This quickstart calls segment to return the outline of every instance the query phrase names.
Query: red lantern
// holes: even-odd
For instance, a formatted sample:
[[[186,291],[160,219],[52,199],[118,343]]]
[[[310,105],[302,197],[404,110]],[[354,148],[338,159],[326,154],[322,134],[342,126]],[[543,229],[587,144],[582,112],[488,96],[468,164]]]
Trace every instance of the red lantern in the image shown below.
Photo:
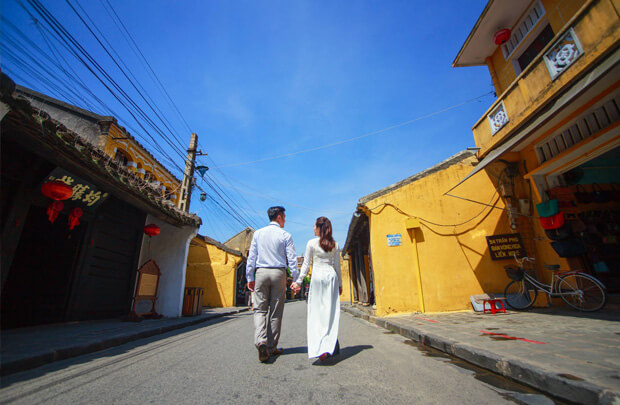
[[[64,204],[60,201],[53,201],[48,205],[46,213],[47,213],[48,218],[51,223],[54,223],[57,218],[59,214],[63,209],[64,208]]]
[[[69,199],[73,194],[73,188],[67,184],[61,181],[56,180],[44,183],[41,188],[42,195],[57,201]]]
[[[70,211],[69,216],[68,222],[69,224],[69,229],[72,230],[75,226],[79,225],[79,220],[82,216],[83,215],[83,211],[80,207],[75,207]]]
[[[510,29],[502,29],[495,33],[493,40],[494,38],[494,43],[499,46],[499,45],[503,45],[505,43],[510,39],[511,33]]]
[[[160,233],[160,228],[155,224],[149,224],[144,227],[144,233],[148,235],[149,237],[156,236]]]
[[[150,251],[150,238],[153,236],[157,236],[160,232],[160,228],[155,224],[149,224],[144,227],[144,233],[149,236],[149,243],[148,248]]]
[[[46,213],[50,222],[53,224],[64,207],[64,204],[60,201],[70,198],[73,194],[73,188],[65,183],[57,180],[43,183],[41,190],[43,195],[53,200],[55,200],[48,205]]]

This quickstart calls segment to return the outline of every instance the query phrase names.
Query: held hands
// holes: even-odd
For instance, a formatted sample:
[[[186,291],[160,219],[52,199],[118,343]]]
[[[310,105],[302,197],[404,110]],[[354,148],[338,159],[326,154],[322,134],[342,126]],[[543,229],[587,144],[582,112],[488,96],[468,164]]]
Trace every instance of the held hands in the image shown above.
[[[290,286],[291,290],[296,294],[297,293],[301,290],[301,287],[295,282],[293,282]]]
[[[254,292],[255,286],[255,281],[250,281],[252,282],[248,282],[247,285],[248,290],[251,290],[249,291]]]

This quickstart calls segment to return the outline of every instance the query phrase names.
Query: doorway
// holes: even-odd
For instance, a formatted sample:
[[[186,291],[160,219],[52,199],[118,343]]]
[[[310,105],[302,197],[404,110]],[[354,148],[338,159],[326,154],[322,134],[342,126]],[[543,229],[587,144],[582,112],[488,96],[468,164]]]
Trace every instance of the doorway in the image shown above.
[[[84,223],[69,232],[66,214],[60,214],[53,224],[48,221],[45,207],[32,205],[27,215],[21,237],[2,292],[2,329],[23,327],[64,321],[71,292],[71,286],[84,237],[84,232],[88,225]]]

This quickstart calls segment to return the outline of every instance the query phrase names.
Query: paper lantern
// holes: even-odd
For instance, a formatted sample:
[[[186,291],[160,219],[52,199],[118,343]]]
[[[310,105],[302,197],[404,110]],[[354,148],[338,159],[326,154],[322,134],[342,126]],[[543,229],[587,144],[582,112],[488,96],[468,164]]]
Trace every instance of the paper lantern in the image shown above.
[[[495,33],[494,38],[494,43],[499,46],[499,45],[503,45],[505,43],[509,40],[511,35],[511,31],[508,29],[502,29]]]
[[[47,207],[46,213],[50,222],[53,223],[57,218],[59,214],[63,209],[65,205],[60,201],[70,198],[73,194],[73,188],[65,183],[57,180],[44,183],[41,188],[41,191],[44,196],[53,200]]]
[[[144,227],[144,233],[149,236],[149,242],[148,249],[150,252],[151,237],[156,236],[160,233],[160,228],[155,224],[149,224]]]
[[[82,216],[83,215],[83,211],[80,207],[75,207],[70,211],[69,216],[68,222],[69,224],[69,229],[72,230],[75,226],[79,225],[79,220]]]

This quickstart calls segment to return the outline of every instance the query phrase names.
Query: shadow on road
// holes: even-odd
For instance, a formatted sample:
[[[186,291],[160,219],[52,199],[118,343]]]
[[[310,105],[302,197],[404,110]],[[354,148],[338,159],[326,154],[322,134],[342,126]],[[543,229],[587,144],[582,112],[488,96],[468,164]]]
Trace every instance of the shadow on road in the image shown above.
[[[371,349],[374,347],[371,345],[357,345],[355,346],[350,346],[341,348],[340,354],[332,357],[330,357],[323,361],[317,360],[311,364],[314,366],[332,366],[337,364],[347,359],[356,355],[362,351],[367,349]]]

